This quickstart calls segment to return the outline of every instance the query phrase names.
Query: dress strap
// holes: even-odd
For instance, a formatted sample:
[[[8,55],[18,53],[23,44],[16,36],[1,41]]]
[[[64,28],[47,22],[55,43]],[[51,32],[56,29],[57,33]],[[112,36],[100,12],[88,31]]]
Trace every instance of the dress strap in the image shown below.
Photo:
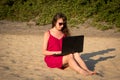
[[[51,36],[51,34],[50,30],[48,30],[49,36]]]
[[[50,34],[50,30],[48,30],[49,36]]]

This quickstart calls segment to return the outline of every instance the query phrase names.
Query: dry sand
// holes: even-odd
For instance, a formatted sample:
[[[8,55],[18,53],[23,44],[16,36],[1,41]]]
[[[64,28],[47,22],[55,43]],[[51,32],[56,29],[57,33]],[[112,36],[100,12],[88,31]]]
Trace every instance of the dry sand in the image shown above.
[[[86,25],[78,25],[79,28],[70,28],[72,36],[73,35],[77,35],[81,34],[85,35],[84,50],[81,54],[82,59],[83,58],[87,65],[89,69],[97,71],[100,75],[88,76],[82,76],[82,75],[75,72],[69,68],[65,69],[66,70],[55,69],[51,69],[47,67],[43,60],[44,59],[44,55],[42,55],[41,48],[42,50],[43,37],[43,33],[51,27],[51,25],[41,26],[37,26],[30,24],[25,23],[27,22],[14,22],[4,21],[0,21],[0,80],[120,80],[120,33],[113,30],[101,31],[94,29],[96,28],[90,27],[86,27]]]

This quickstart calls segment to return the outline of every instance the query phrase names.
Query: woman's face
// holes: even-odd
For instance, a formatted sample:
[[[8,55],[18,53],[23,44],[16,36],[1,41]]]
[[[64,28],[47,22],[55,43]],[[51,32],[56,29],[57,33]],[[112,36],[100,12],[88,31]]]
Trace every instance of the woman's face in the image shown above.
[[[61,31],[64,25],[63,19],[61,18],[57,20],[55,28],[60,31]]]

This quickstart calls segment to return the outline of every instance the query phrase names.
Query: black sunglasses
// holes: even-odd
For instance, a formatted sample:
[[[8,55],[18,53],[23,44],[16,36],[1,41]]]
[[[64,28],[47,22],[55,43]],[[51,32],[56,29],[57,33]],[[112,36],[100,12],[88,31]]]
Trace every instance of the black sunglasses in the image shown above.
[[[64,23],[59,23],[60,26],[66,24]]]

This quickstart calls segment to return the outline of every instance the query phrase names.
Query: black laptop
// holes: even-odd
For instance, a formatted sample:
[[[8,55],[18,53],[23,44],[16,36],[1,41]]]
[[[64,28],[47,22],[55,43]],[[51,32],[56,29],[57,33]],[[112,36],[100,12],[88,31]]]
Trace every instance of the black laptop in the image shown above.
[[[72,53],[79,52],[83,52],[84,39],[84,35],[81,35],[77,36],[71,36],[63,38],[62,49],[62,53],[60,54],[56,54],[59,55],[66,55]]]

